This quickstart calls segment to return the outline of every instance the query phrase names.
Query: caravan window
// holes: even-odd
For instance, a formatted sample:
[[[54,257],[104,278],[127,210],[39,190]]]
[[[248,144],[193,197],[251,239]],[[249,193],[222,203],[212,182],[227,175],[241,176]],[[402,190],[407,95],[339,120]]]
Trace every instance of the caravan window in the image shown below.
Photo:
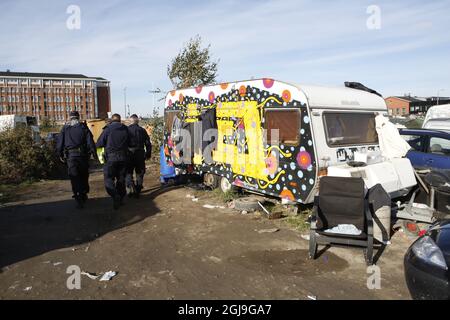
[[[346,146],[353,145],[376,144],[378,143],[378,137],[375,126],[375,113],[369,113],[328,112],[324,112],[323,116],[328,146]]]
[[[300,109],[269,109],[265,111],[265,125],[264,127],[267,131],[267,140],[270,144],[272,142],[272,138],[276,140],[276,131],[271,130],[279,130],[278,135],[279,143],[293,146],[297,146],[299,144],[300,122]]]

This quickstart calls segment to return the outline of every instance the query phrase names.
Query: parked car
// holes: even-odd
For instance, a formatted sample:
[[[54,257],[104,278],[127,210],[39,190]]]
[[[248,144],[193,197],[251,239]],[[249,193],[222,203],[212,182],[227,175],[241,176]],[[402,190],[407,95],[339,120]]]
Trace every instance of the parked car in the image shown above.
[[[450,292],[449,281],[450,274],[449,270],[450,262],[450,220],[443,220],[431,226],[425,235],[414,242],[408,250],[405,256],[404,261],[405,277],[408,288],[413,299],[422,300],[446,300],[450,299]]]
[[[412,149],[408,152],[407,156],[415,168],[420,169],[450,169],[450,132],[440,131],[441,130],[418,129],[399,129],[400,133],[404,139],[408,142]]]

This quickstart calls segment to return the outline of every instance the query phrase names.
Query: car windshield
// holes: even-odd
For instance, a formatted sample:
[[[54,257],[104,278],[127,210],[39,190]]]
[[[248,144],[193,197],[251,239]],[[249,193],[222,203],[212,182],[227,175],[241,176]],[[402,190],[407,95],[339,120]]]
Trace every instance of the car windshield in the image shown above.
[[[375,113],[360,113],[338,112],[325,112],[323,116],[327,140],[329,146],[346,146],[355,145],[378,144],[378,137],[375,126]]]

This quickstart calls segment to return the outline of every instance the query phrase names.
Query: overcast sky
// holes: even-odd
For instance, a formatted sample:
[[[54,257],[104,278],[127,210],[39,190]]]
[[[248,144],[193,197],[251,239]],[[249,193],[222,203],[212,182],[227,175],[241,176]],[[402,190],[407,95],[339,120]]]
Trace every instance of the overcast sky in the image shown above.
[[[127,101],[132,111],[141,115],[152,114],[152,95],[147,92],[154,85],[164,90],[172,89],[166,74],[167,66],[186,41],[198,33],[206,44],[211,44],[213,59],[220,59],[218,81],[229,81],[263,77],[308,84],[342,85],[344,81],[359,81],[387,96],[408,93],[419,96],[436,95],[439,89],[441,96],[450,94],[450,1],[363,1],[359,0],[317,1],[284,0],[276,1],[251,0],[191,1],[147,1],[116,0],[100,1],[0,0],[0,70],[43,72],[81,73],[90,76],[104,77],[111,81],[113,112],[124,112],[123,88],[127,87]],[[81,11],[81,28],[72,30],[66,27],[69,15],[66,11],[69,5],[77,5]],[[380,9],[381,24],[378,30],[371,19],[373,11],[367,11],[372,4]]]

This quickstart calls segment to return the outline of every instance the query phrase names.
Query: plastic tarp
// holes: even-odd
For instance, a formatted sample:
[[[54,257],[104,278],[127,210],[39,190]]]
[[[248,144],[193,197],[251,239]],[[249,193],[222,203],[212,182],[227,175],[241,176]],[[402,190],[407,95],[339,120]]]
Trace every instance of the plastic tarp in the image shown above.
[[[375,117],[376,129],[378,136],[380,149],[382,156],[388,159],[399,158],[405,157],[407,153],[411,148],[409,144],[402,138],[396,126],[392,123],[385,117],[381,115]]]

